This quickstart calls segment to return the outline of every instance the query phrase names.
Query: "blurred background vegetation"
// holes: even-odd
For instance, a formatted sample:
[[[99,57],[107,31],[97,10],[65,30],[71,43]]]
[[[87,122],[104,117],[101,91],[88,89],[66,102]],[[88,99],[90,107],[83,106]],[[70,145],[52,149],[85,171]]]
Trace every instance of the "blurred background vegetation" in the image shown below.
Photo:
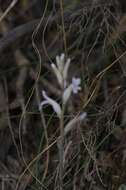
[[[65,140],[65,147],[66,153],[64,179],[64,190],[126,190],[126,41],[126,0],[0,0],[0,189],[10,190],[14,189],[19,190],[45,189],[54,190],[58,189],[58,155],[57,146],[55,142],[59,135],[58,121],[50,108],[44,108],[45,120],[47,124],[48,142],[44,135],[42,120],[42,116],[38,109],[40,102],[42,99],[41,93],[42,89],[46,89],[49,95],[58,99],[60,94],[56,81],[52,74],[50,67],[51,62],[55,62],[55,57],[63,52],[72,59],[69,77],[73,74],[82,78],[82,90],[78,96],[73,96],[68,105],[65,121],[69,118],[73,117],[80,111],[87,111],[87,120],[80,125],[75,126]]]

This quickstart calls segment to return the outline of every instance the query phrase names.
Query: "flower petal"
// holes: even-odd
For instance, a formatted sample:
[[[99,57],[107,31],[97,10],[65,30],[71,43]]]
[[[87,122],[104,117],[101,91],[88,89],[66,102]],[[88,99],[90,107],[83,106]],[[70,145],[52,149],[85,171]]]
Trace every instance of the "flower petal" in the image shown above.
[[[56,56],[56,62],[58,69],[60,66],[60,57],[58,56]]]
[[[79,84],[80,86],[81,81],[81,80],[82,79],[78,78],[73,77],[72,80],[72,82],[73,84],[78,86]]]
[[[65,55],[63,52],[60,57],[60,61],[63,63],[64,63]]]
[[[76,93],[74,94],[78,93],[79,90],[81,90],[81,87],[79,86],[81,82],[81,80],[82,79],[78,78],[73,77],[72,79],[72,83],[73,93]]]
[[[63,99],[63,104],[65,105],[69,98],[72,92],[72,84],[68,86],[65,90],[63,94],[62,101]]]
[[[62,88],[63,84],[63,80],[62,76],[60,72],[57,68],[55,64],[52,63],[51,66],[56,76],[58,81]]]
[[[56,62],[58,69],[60,72],[61,74],[63,72],[65,59],[65,54],[62,53],[61,56],[56,56]]]
[[[48,101],[46,100],[44,101],[42,101],[39,106],[39,112],[45,104],[48,104]]]
[[[52,106],[54,111],[56,112],[58,117],[60,118],[61,116],[61,108],[59,104],[55,101],[49,97],[47,95],[45,91],[42,91],[43,97],[47,100],[43,102],[45,103],[42,104],[41,102],[41,105],[45,104],[49,103],[48,104]]]

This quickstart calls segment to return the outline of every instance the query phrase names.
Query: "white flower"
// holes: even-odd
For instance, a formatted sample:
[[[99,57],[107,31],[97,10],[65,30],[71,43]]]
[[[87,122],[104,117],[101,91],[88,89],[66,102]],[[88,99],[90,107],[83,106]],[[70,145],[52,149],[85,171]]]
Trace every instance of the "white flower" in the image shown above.
[[[70,97],[71,93],[74,92],[72,93],[77,94],[80,89],[81,91],[80,82],[81,84],[81,80],[82,79],[78,78],[73,77],[72,80],[72,82],[64,91],[62,98],[64,105],[65,105]]]
[[[62,56],[56,56],[56,66],[54,63],[52,64],[51,65],[54,72],[61,87],[66,87],[66,81],[68,73],[69,65],[70,65],[70,61],[71,61],[69,57],[66,61],[65,63],[65,55],[63,54],[60,55]]]
[[[81,91],[80,82],[81,84],[81,80],[82,79],[78,78],[73,77],[72,80],[72,90],[74,94],[77,94],[80,89]]]
[[[51,105],[53,109],[56,113],[59,118],[61,117],[61,108],[59,104],[55,101],[49,97],[47,95],[45,91],[42,91],[42,94],[45,99],[46,100],[42,101],[39,107],[39,110],[41,110],[44,105],[47,104]]]

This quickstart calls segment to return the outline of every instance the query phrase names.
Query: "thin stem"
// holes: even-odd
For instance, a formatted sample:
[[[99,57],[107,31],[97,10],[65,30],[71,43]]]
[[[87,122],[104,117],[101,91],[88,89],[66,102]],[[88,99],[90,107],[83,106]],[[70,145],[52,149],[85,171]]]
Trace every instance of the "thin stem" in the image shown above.
[[[64,106],[62,106],[62,110],[60,122],[60,133],[61,139],[59,141],[59,152],[60,166],[59,165],[60,169],[59,173],[60,177],[60,190],[63,190],[63,167],[64,169],[63,164],[64,150]]]
[[[63,160],[64,148],[63,144],[64,146],[64,136],[63,121],[63,114],[62,114],[60,122],[60,133],[61,137],[60,142],[60,147],[59,151],[60,155],[59,154],[60,158],[60,190],[64,189],[63,188]]]

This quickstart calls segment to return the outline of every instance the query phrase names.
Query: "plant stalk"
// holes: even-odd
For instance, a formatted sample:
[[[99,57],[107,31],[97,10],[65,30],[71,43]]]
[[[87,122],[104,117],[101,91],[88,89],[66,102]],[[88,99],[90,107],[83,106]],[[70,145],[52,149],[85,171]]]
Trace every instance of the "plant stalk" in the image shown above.
[[[62,105],[62,110],[60,122],[60,135],[61,137],[59,141],[59,165],[60,163],[59,168],[59,172],[60,184],[60,188],[58,189],[63,190],[63,179],[64,167],[63,163],[64,153],[64,105]]]

